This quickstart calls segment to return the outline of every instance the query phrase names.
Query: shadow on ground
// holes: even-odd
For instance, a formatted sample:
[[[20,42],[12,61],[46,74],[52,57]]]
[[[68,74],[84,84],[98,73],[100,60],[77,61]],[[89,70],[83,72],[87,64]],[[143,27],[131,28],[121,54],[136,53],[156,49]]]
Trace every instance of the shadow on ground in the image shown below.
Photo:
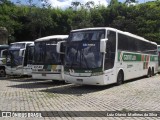
[[[63,94],[67,94],[80,96],[84,94],[96,92],[112,88],[118,86],[115,84],[108,85],[102,86],[98,86],[84,85],[80,85],[68,84],[70,85],[56,87],[48,89],[42,90],[39,91],[44,92],[52,93]],[[129,84],[129,83],[138,81],[143,79],[144,78],[146,77],[141,77],[139,78],[134,79],[127,81],[125,81],[124,84]]]
[[[20,88],[29,89],[42,88],[46,88],[56,86],[63,86],[64,84],[63,80],[61,83],[61,81],[57,82],[52,82],[52,80],[39,80],[35,81],[37,80],[32,81],[32,79],[29,83],[29,80],[26,80],[26,83],[13,85],[9,86],[6,87]],[[22,80],[17,80],[14,82],[18,82]]]
[[[84,94],[95,92],[96,92],[112,88],[112,87],[116,87],[116,85],[114,84],[102,86],[98,86],[84,85],[65,84],[63,83],[65,82],[55,81],[57,82],[52,82],[52,80],[41,80],[25,79],[7,79],[10,81],[17,82],[17,84],[15,85],[8,86],[8,87],[19,88],[29,89],[42,88],[47,88],[43,90],[38,90],[41,92],[53,93],[60,94],[67,94],[80,96]],[[140,77],[142,78],[138,78],[134,79],[124,82],[124,84],[129,84],[127,83],[134,82],[140,80],[141,80],[146,77]],[[22,84],[18,84],[20,82],[26,82]]]
[[[53,88],[42,90],[39,91],[44,92],[50,93],[63,94],[67,94],[71,95],[82,96],[84,94],[86,94],[100,91],[104,90],[109,89],[115,86],[115,84],[104,86],[99,86],[83,85],[79,85],[69,84],[67,85]]]

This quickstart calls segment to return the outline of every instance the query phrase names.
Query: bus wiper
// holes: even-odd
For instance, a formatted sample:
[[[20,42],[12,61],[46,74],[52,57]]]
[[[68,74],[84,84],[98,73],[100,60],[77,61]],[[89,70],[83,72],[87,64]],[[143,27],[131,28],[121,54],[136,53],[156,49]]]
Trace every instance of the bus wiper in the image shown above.
[[[76,48],[76,54],[75,52],[73,60],[71,64],[71,70],[74,65],[78,66],[78,64],[81,69],[83,65],[82,64],[82,60],[83,62],[82,58],[83,58],[86,65],[87,69],[89,69],[89,66],[86,58],[84,54],[84,50],[85,49],[81,48],[80,47],[81,44],[78,44]],[[77,63],[75,63],[75,60],[77,60],[78,55],[78,51],[80,55],[80,60],[79,64]],[[81,41],[82,44],[84,41]],[[76,62],[77,62],[78,61],[76,61]]]
[[[78,51],[79,45],[78,45],[76,49],[76,53],[75,54],[77,55],[75,55],[71,64],[71,70],[74,64],[75,58],[75,56],[77,60]]]

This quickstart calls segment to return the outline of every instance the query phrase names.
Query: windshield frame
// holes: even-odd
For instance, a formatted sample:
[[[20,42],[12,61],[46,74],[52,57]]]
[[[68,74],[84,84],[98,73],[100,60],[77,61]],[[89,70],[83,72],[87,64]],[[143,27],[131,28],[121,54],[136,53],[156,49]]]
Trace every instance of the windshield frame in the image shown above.
[[[65,65],[64,63],[65,70],[67,69],[82,70],[93,70],[101,68],[99,69],[103,70],[103,64],[104,64],[103,60],[104,56],[103,53],[100,52],[100,40],[106,38],[106,29],[95,29],[93,30],[89,30],[75,31],[71,32],[69,36],[68,40],[66,44],[65,57]],[[98,42],[99,46],[99,50],[98,52],[90,51],[94,53],[95,56],[96,54],[99,55],[101,54],[101,58],[100,59],[101,63],[100,63],[101,65],[94,68],[89,67],[87,68],[88,67],[84,68],[80,67],[75,67],[71,66],[71,63],[68,67],[66,60],[67,62],[67,58],[66,58],[68,54],[69,53],[67,53],[70,48],[68,47],[73,46],[70,44],[74,43],[73,44],[77,42],[78,43],[82,43],[85,47],[85,44],[87,48],[87,45],[93,45],[97,43],[98,41],[99,43]],[[93,32],[91,31],[95,32],[98,31],[103,32],[104,36],[103,34],[103,38],[100,38],[96,40],[91,40],[93,39],[87,40],[88,39],[84,40],[79,40],[75,41],[77,40],[73,41],[75,40],[71,41],[73,40],[70,38],[74,36],[70,36],[77,32],[82,33],[89,32]],[[74,63],[74,59],[72,62]],[[93,62],[96,64],[98,63]],[[84,43],[82,42],[85,41]],[[83,52],[82,54],[84,54]],[[86,59],[88,59],[87,57]],[[96,59],[95,61],[97,61]]]

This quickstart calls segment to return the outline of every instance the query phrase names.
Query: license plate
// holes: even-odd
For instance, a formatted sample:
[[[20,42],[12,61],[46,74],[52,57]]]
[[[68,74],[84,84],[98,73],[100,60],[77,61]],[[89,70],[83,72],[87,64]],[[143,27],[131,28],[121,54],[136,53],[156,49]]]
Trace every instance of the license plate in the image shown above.
[[[83,82],[83,79],[77,79],[78,82]]]

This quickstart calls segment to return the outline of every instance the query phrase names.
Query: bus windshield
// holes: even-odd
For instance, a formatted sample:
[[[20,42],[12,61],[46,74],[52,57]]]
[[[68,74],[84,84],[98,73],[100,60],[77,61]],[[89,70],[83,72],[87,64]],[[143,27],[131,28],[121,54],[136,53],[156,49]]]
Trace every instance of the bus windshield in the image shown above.
[[[22,65],[23,57],[21,56],[19,56],[19,50],[10,50],[7,56],[7,65],[11,66],[9,65],[14,66]]]
[[[6,62],[7,66],[17,66],[22,65],[23,61],[23,57],[21,56],[19,56],[20,49],[26,48],[25,47],[25,43],[17,43],[15,44],[11,44],[9,47],[7,58],[7,64]]]
[[[95,40],[99,40],[105,37],[105,30],[89,30],[87,31],[81,31],[75,32],[71,32],[69,36],[69,41],[79,41],[88,40],[86,41]]]
[[[67,45],[67,51],[65,57],[65,66],[73,69],[74,68],[87,69],[91,69],[98,68],[102,66],[102,54],[100,52],[100,42],[85,43],[81,42],[75,42],[69,45]]]
[[[56,51],[57,40],[54,41],[52,40],[48,41],[35,42],[35,60],[34,64],[61,64],[60,56]]]
[[[65,63],[65,67],[67,68],[74,69],[78,68],[79,69],[93,69],[97,68],[102,67],[102,62],[103,56],[101,52],[100,54],[100,39],[103,39],[105,35],[105,31],[103,30],[89,30],[91,31],[86,31],[74,32],[70,34],[69,40],[66,46]]]

